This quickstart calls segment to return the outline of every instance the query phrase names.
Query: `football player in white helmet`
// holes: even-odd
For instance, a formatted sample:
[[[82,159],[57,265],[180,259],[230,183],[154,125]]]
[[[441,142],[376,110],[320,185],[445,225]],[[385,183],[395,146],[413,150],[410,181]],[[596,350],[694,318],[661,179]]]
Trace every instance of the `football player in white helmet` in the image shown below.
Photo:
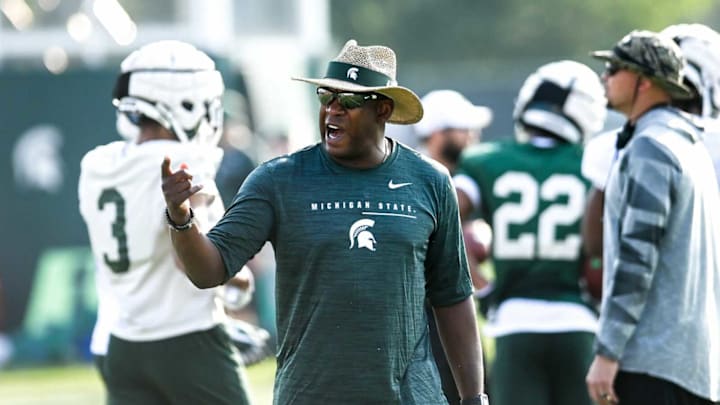
[[[686,111],[700,116],[704,119],[705,131],[705,142],[713,159],[718,180],[720,185],[720,119],[720,56],[720,33],[702,24],[678,24],[667,27],[660,33],[672,37],[679,46],[688,62],[684,71],[685,84],[693,90],[695,96],[689,100],[674,100],[673,104]]]
[[[529,133],[535,132],[532,128],[543,130],[570,143],[582,143],[586,137],[600,129],[606,116],[603,91],[596,74],[588,67],[573,61],[560,61],[541,66],[536,72],[528,77],[520,90],[513,113],[516,131],[516,139],[522,142],[529,140]]]
[[[168,226],[162,214],[165,203],[160,189],[160,175],[156,167],[167,156],[192,167],[194,184],[204,187],[191,201],[195,217],[192,225],[206,230],[222,215],[224,208],[213,180],[223,152],[216,146],[222,130],[222,107],[220,98],[225,88],[220,73],[207,55],[189,44],[177,41],[159,41],[144,46],[130,54],[122,63],[122,71],[116,83],[113,100],[118,112],[118,129],[124,140],[97,147],[86,154],[82,160],[78,194],[80,211],[86,223],[97,269],[99,307],[97,327],[93,335],[92,352],[99,355],[107,353],[100,367],[108,389],[109,402],[119,404],[186,403],[249,404],[239,356],[224,328],[225,314],[216,289],[199,290],[189,281],[172,250]]]
[[[496,277],[484,300],[491,309],[484,333],[495,338],[496,356],[489,381],[495,405],[538,404],[571,405],[592,404],[584,383],[585,372],[592,359],[592,346],[597,319],[585,300],[580,284],[579,271],[583,263],[580,233],[580,223],[588,187],[580,172],[582,145],[585,137],[601,128],[606,114],[604,91],[598,76],[592,69],[578,62],[565,60],[543,65],[526,79],[519,93],[514,110],[516,139],[504,142],[485,142],[466,149],[460,161],[455,179],[461,214],[464,218],[480,212],[493,229],[492,257]]]
[[[143,116],[155,121],[168,130],[174,133],[179,141],[216,146],[222,134],[223,112],[221,99],[224,89],[223,80],[213,61],[204,53],[196,49],[183,49],[181,45],[187,45],[177,41],[162,41],[148,45],[144,48],[130,54],[121,64],[121,73],[117,80],[113,94],[113,102],[119,113],[124,114],[135,126]],[[161,50],[174,47],[172,59],[168,59],[168,53]]]

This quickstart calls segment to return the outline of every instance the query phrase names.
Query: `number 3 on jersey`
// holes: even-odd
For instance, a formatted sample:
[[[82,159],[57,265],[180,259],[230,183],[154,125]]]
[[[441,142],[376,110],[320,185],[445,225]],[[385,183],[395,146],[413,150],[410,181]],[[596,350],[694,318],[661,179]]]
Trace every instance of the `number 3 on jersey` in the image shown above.
[[[493,186],[493,194],[500,198],[507,198],[514,194],[519,196],[519,200],[504,202],[493,214],[493,230],[495,234],[494,251],[496,259],[515,260],[530,260],[534,259],[555,260],[576,260],[580,253],[581,238],[579,233],[571,233],[562,238],[558,237],[558,227],[571,225],[578,222],[584,212],[586,189],[582,181],[575,176],[566,174],[555,174],[540,183],[528,173],[520,172],[507,172],[498,178]],[[537,229],[531,229],[530,225],[537,216]],[[540,211],[541,201],[551,202]],[[521,231],[511,236],[511,226]]]
[[[126,233],[125,228],[126,221],[125,216],[125,200],[116,188],[108,188],[103,190],[98,200],[98,209],[102,211],[107,204],[115,204],[115,219],[112,225],[111,229],[113,237],[117,240],[117,256],[116,260],[110,260],[108,253],[103,253],[104,261],[114,273],[123,273],[128,271],[129,267],[129,259]]]

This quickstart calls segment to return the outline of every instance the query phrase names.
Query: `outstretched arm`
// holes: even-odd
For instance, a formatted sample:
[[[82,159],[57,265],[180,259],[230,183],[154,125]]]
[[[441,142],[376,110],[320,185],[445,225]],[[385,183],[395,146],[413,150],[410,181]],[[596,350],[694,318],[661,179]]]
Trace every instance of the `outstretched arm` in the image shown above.
[[[222,284],[226,279],[225,267],[221,255],[213,243],[195,226],[191,226],[190,228],[178,231],[172,230],[171,235],[172,243],[178,258],[179,258],[188,277],[198,288],[209,288]],[[202,185],[192,185],[192,175],[186,171],[187,167],[183,165],[179,170],[173,173],[170,167],[170,157],[165,157],[161,166],[162,188],[167,207],[167,214],[171,222],[177,225],[188,224],[191,220],[191,214],[189,198],[202,189]]]
[[[461,398],[466,399],[472,398],[483,392],[483,379],[482,354],[478,329],[475,316],[475,309],[473,300],[471,296],[456,304],[445,307],[435,307],[434,311],[440,337]]]

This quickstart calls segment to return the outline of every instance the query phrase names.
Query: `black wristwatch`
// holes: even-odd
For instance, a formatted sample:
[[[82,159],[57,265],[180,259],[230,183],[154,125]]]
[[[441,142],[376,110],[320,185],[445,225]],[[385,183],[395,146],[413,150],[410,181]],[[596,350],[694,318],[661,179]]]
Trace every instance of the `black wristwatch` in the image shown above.
[[[165,218],[168,226],[173,230],[179,232],[185,231],[192,228],[195,216],[192,208],[189,209],[190,217],[185,224],[176,224],[172,219],[169,213],[169,211],[166,206],[165,211]]]
[[[489,405],[489,400],[487,395],[485,394],[479,394],[475,396],[470,398],[460,400],[460,405]]]

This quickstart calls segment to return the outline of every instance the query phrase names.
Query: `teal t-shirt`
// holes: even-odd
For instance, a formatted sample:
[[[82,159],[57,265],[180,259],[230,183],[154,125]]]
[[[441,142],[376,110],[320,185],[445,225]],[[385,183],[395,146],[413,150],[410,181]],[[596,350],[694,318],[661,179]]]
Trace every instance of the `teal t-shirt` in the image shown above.
[[[541,148],[528,143],[507,142],[481,143],[465,151],[459,164],[458,173],[467,175],[475,181],[480,189],[482,215],[493,228],[492,258],[496,276],[490,303],[498,304],[506,299],[515,297],[583,303],[579,283],[582,255],[582,243],[579,224],[584,211],[589,184],[581,174],[582,149],[579,145],[563,143],[553,147]]]
[[[423,305],[426,296],[435,307],[451,305],[466,299],[472,291],[460,225],[456,196],[447,170],[396,141],[392,154],[381,166],[364,170],[349,169],[334,163],[319,144],[270,161],[260,166],[248,177],[224,217],[208,235],[219,249],[229,274],[233,274],[269,240],[275,249],[278,349],[275,400],[276,404],[413,404],[444,403],[439,380],[429,347],[427,322]]]

